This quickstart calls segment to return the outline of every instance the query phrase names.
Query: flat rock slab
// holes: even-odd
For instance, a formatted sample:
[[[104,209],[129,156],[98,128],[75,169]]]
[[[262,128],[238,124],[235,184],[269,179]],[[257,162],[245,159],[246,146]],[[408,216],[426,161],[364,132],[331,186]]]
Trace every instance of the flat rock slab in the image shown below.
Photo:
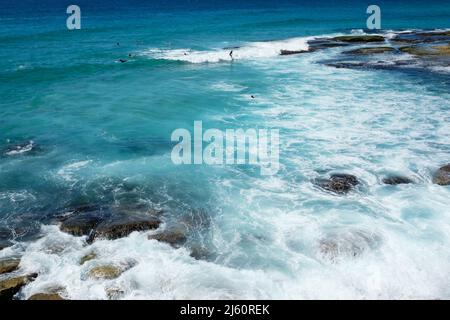
[[[29,297],[28,300],[46,300],[50,301],[57,300],[66,300],[59,295],[60,294],[54,293],[38,293]]]
[[[355,35],[351,35],[347,36],[340,36],[332,38],[332,40],[341,42],[354,43],[363,43],[380,42],[384,42],[385,40],[386,39],[382,36],[378,35],[359,35],[361,36]]]
[[[390,47],[367,47],[365,48],[360,48],[343,52],[346,54],[369,55],[367,54],[378,54],[391,53],[396,51],[394,48]]]
[[[8,278],[1,280],[0,281],[0,300],[12,300],[15,294],[17,294],[22,287],[33,280],[38,275],[34,274],[31,274],[33,275],[27,275]]]

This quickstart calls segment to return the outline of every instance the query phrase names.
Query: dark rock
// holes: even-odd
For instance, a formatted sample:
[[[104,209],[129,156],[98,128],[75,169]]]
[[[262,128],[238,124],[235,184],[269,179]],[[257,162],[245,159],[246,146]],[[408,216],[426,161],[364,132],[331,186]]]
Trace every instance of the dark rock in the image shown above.
[[[402,33],[397,35],[391,39],[392,42],[409,43],[432,43],[450,41],[450,32],[445,31],[443,32],[420,32],[418,33],[414,32],[406,33]]]
[[[400,176],[389,176],[391,177],[386,177],[382,180],[384,184],[393,185],[403,184],[407,184],[414,183],[414,181],[406,177]]]
[[[316,39],[308,40],[309,52],[314,52],[314,51],[337,47],[347,46],[349,45],[348,43],[332,41],[330,38],[318,38]]]
[[[20,262],[20,258],[17,258],[14,257],[10,258],[4,258],[0,259],[0,274],[8,273],[16,270],[19,266]]]
[[[119,264],[114,264],[102,265],[96,266],[90,269],[87,274],[88,277],[94,279],[102,279],[109,280],[114,279],[120,276],[124,272],[130,269],[136,265],[136,261],[132,260],[132,261],[123,262]]]
[[[122,211],[116,208],[107,208],[95,209],[91,211],[91,207],[88,207],[87,211],[75,212],[68,217],[64,218],[60,226],[61,230],[76,236],[88,235],[88,242],[91,242],[98,238],[103,238],[111,240],[127,236],[134,231],[144,231],[159,228],[160,220],[155,217],[159,212],[153,210],[149,210],[145,213],[138,213],[134,211],[126,210]]]
[[[147,215],[136,215],[130,216],[121,214],[112,216],[108,219],[99,224],[94,233],[94,238],[103,238],[111,240],[128,236],[130,234],[135,231],[145,231],[159,228],[160,220],[154,217]]]
[[[109,211],[99,210],[93,210],[95,211],[78,212],[72,216],[70,216],[66,219],[63,220],[60,227],[62,231],[76,236],[91,235],[94,231],[97,226],[105,219],[105,216],[109,216],[111,214]]]
[[[361,48],[344,52],[344,53],[349,54],[365,55],[372,54],[380,54],[384,53],[395,52],[395,49],[391,47],[368,47],[364,48]]]
[[[337,68],[358,68],[365,67],[366,65],[366,63],[362,62],[335,62],[331,63],[328,63],[325,65]]]
[[[197,260],[204,260],[208,259],[211,255],[211,254],[205,247],[201,246],[195,246],[191,248],[190,249],[190,256]]]
[[[293,55],[307,52],[309,51],[301,50],[281,50],[280,53],[280,55]]]
[[[36,274],[30,274],[32,275],[28,275],[12,277],[0,280],[0,300],[12,300],[14,296],[14,295],[18,293],[20,289],[28,283],[34,280],[37,276]]]
[[[332,40],[336,41],[352,43],[357,43],[378,42],[384,42],[385,40],[386,39],[382,36],[376,35],[352,35],[348,36],[340,36],[332,38]]]
[[[339,194],[345,194],[352,190],[355,186],[359,184],[358,179],[354,175],[346,174],[332,174],[329,179],[320,179],[316,180],[316,184],[323,189]]]
[[[433,179],[433,183],[444,186],[450,185],[450,164],[449,164],[442,167],[434,174]]]

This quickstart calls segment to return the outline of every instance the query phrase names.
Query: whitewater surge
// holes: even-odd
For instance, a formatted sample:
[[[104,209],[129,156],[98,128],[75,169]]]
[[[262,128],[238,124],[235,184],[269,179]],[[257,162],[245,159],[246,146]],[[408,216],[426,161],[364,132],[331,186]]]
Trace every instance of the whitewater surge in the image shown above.
[[[248,60],[274,57],[279,55],[281,50],[298,51],[308,51],[308,46],[307,41],[314,37],[302,37],[298,38],[277,41],[255,42],[246,43],[239,47],[225,48],[201,51],[188,49],[159,49],[155,48],[144,51],[141,55],[150,57],[154,59],[158,59],[182,61],[193,63],[215,63],[223,61],[240,60]],[[231,50],[233,53],[231,58],[230,54]]]

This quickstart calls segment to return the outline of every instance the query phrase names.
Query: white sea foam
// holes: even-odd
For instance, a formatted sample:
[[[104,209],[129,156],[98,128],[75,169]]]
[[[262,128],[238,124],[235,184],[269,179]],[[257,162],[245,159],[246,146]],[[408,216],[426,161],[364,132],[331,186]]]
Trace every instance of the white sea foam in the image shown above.
[[[88,165],[93,161],[91,160],[85,160],[83,161],[79,161],[65,165],[57,171],[57,174],[64,179],[68,181],[74,180],[73,179],[73,175],[80,169],[87,166]]]
[[[18,146],[10,150],[5,153],[6,155],[11,156],[22,154],[28,152],[32,150],[34,146],[34,141],[29,141],[28,143],[20,146]]]
[[[142,55],[148,56],[154,59],[159,59],[183,61],[193,63],[207,63],[205,62],[215,63],[223,61],[240,60],[249,60],[274,57],[280,55],[281,50],[300,51],[308,51],[308,46],[307,41],[312,37],[301,37],[284,40],[261,42],[250,42],[245,44],[240,47],[231,49],[218,49],[201,51],[188,49],[161,49],[155,48],[144,51]],[[230,54],[231,50],[233,53],[231,58]]]

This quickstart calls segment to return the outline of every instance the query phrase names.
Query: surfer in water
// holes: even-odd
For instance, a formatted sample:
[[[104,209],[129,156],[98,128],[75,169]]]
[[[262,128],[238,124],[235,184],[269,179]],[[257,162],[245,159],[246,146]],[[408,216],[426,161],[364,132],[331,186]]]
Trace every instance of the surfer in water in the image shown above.
[[[229,54],[229,55],[231,58],[232,61],[233,59],[233,50],[231,50]]]

